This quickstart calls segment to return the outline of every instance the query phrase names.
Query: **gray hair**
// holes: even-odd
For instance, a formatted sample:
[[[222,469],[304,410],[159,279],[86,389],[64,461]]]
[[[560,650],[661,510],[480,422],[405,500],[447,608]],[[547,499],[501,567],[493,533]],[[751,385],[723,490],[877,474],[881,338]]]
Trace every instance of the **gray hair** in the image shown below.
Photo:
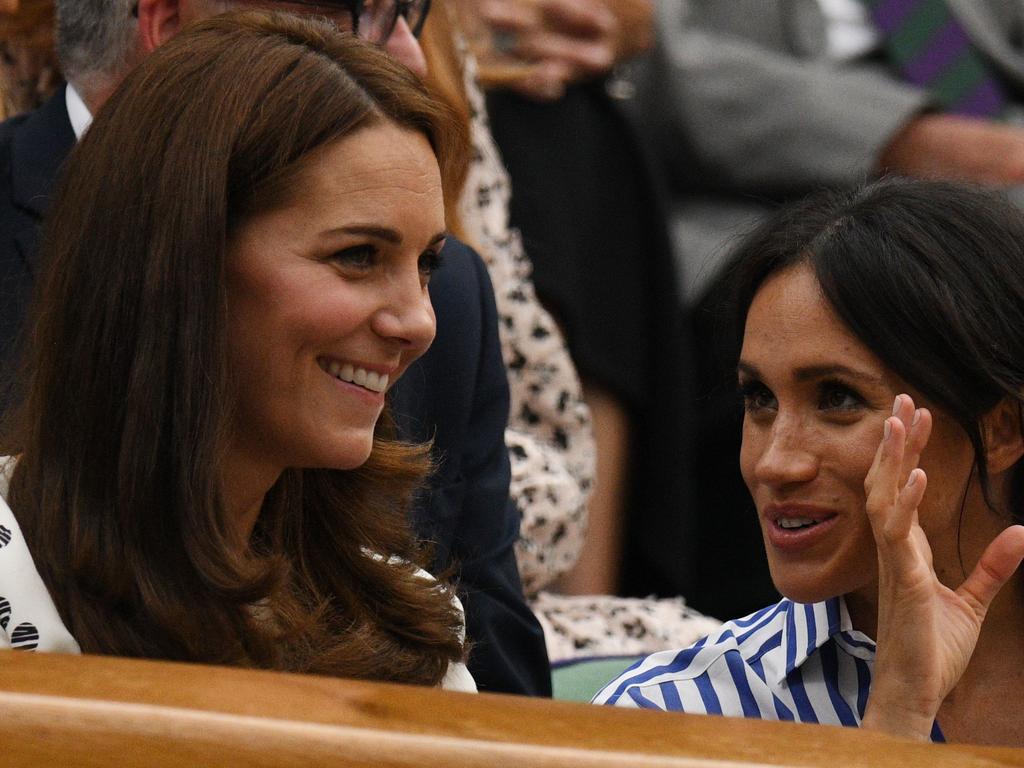
[[[61,65],[67,80],[85,85],[98,78],[105,79],[123,74],[133,50],[138,23],[131,13],[136,0],[56,0],[56,46]]]

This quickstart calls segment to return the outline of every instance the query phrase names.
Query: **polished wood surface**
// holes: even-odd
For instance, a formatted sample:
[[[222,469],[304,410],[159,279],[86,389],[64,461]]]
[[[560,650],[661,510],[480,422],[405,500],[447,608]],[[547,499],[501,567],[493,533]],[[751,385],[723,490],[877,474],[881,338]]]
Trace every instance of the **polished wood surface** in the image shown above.
[[[755,766],[911,766],[1024,767],[1024,750],[921,745],[858,730],[636,711],[504,696],[459,694],[411,687],[232,669],[107,658],[49,655],[0,651],[0,739],[5,765],[118,766],[410,766],[497,767],[614,766],[732,768]]]

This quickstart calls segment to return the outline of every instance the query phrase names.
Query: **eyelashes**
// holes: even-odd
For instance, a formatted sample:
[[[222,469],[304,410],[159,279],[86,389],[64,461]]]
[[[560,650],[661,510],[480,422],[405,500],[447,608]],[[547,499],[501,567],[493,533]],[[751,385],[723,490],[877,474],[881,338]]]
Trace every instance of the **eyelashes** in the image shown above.
[[[378,249],[372,245],[366,244],[343,249],[330,255],[329,260],[340,266],[360,270],[367,270],[373,267],[378,259]]]
[[[815,407],[822,411],[843,415],[857,412],[868,404],[865,398],[854,388],[839,379],[824,379],[816,382]],[[776,409],[778,405],[774,393],[759,380],[741,380],[738,384],[738,391],[743,401],[745,411],[754,414]]]
[[[858,410],[865,405],[865,400],[856,390],[839,380],[825,380],[819,383],[819,405],[822,409],[840,412],[850,412]]]
[[[738,390],[743,401],[744,409],[748,412],[753,413],[760,412],[775,405],[774,396],[769,389],[760,382],[755,380],[750,380],[746,381],[741,381],[738,386]]]
[[[420,273],[428,277],[441,267],[444,262],[444,258],[440,250],[428,250],[421,255],[419,261],[419,267]]]
[[[380,251],[376,246],[369,244],[364,244],[340,250],[330,255],[327,259],[343,269],[358,272],[369,272],[381,263],[383,257]],[[440,250],[429,249],[421,254],[417,263],[418,270],[423,277],[428,278],[443,265],[444,258]]]

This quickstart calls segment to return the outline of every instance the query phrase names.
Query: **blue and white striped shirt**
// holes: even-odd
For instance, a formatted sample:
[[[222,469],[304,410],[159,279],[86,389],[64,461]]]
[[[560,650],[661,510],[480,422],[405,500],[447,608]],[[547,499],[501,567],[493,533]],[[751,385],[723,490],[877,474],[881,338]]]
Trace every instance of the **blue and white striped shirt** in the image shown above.
[[[843,599],[839,597],[807,605],[786,599],[746,617],[726,623],[718,631],[686,649],[659,652],[645,658],[602,689],[594,698],[594,703],[695,713],[850,726],[859,726],[867,703],[876,643],[853,628]],[[933,741],[943,741],[937,723],[932,733]]]

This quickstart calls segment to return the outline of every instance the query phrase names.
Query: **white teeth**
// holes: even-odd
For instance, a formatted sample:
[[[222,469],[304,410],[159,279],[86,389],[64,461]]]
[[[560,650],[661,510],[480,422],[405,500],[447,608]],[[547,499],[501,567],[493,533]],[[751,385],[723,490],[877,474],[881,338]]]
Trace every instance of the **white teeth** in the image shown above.
[[[817,521],[807,518],[778,518],[777,523],[781,528],[788,529],[799,528],[811,525],[815,525]]]
[[[375,392],[383,392],[387,389],[389,382],[389,375],[354,367],[351,363],[342,364],[336,360],[329,363],[321,363],[321,367],[331,375],[343,381],[355,384]]]

